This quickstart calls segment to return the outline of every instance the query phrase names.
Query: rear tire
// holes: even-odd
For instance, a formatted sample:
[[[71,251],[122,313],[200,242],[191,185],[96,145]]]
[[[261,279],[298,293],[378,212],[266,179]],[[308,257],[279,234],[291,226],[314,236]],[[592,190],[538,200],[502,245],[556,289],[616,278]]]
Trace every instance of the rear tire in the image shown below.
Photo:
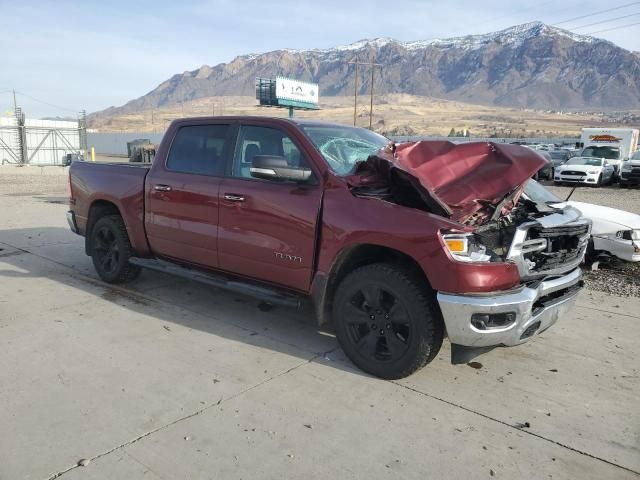
[[[124,223],[120,215],[107,215],[98,219],[92,227],[90,243],[93,263],[97,273],[103,281],[114,284],[132,281],[140,275],[141,268],[129,263],[129,259],[133,256],[133,252]]]
[[[360,267],[345,277],[338,287],[333,303],[332,315],[338,341],[349,359],[363,371],[384,379],[397,379],[405,377],[420,369],[435,358],[443,341],[443,321],[435,300],[435,294],[429,287],[402,268],[391,264],[379,263]]]

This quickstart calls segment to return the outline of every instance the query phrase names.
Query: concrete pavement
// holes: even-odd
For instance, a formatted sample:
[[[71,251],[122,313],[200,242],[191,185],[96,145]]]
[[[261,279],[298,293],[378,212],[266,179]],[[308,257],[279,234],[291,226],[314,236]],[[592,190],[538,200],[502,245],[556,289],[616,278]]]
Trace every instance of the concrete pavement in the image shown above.
[[[640,298],[626,299],[583,290],[574,313],[534,341],[513,349],[498,349],[478,358],[478,368],[449,365],[447,343],[432,365],[403,381],[387,382],[364,375],[346,360],[330,331],[317,330],[309,313],[278,308],[266,309],[254,299],[223,292],[198,284],[148,271],[126,288],[101,284],[83,250],[83,240],[67,230],[61,191],[46,194],[0,195],[0,366],[0,480],[60,478],[64,479],[381,478],[640,478],[640,366],[638,350]],[[82,458],[89,464],[76,466]]]

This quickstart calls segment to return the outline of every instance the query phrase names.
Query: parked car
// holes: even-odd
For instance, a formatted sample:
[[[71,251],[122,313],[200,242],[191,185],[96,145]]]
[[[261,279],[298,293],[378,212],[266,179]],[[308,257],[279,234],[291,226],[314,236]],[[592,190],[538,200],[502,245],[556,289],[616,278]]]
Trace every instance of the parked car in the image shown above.
[[[566,163],[554,169],[554,183],[579,183],[588,184],[599,187],[604,184],[612,182],[614,178],[615,168],[605,159],[593,157],[584,157],[580,156],[569,159]]]
[[[520,146],[481,142],[456,145],[443,141],[405,143],[397,146],[370,130],[308,120],[256,117],[212,117],[175,120],[166,132],[152,165],[75,162],[70,166],[70,210],[67,217],[71,230],[85,237],[85,247],[102,281],[116,283],[135,280],[142,267],[182,276],[275,303],[296,306],[307,297],[312,301],[319,323],[332,322],[339,342],[349,358],[364,371],[385,378],[402,378],[421,368],[436,357],[446,332],[452,344],[452,361],[462,363],[492,347],[520,345],[551,326],[571,308],[581,284],[579,266],[588,245],[590,224],[573,207],[552,208],[518,200],[526,182],[545,162],[540,156]]]
[[[603,253],[616,257],[622,260],[633,262],[640,261],[640,215],[621,210],[584,202],[570,201],[565,201],[559,198],[534,180],[530,180],[525,187],[525,196],[531,200],[553,205],[558,208],[569,206],[579,209],[583,216],[592,222],[592,229],[587,256],[589,261],[594,261]]]
[[[626,188],[627,186],[640,185],[640,149],[632,154],[629,160],[623,162],[620,172],[619,182],[621,188]]]
[[[553,180],[553,165],[552,158],[549,152],[543,150],[539,150],[536,152],[546,160],[546,161],[542,168],[535,174],[534,178],[538,179],[542,178],[548,180]]]
[[[552,165],[554,168],[561,165],[565,163],[576,155],[575,153],[569,150],[565,149],[555,149],[557,150],[548,151],[552,161]]]

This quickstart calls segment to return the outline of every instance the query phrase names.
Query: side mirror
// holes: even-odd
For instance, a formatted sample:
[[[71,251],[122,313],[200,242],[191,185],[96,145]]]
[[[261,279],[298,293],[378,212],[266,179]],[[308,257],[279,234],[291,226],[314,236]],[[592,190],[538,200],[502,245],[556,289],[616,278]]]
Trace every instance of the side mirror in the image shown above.
[[[252,177],[269,180],[282,181],[304,182],[310,179],[312,174],[311,170],[307,168],[292,166],[289,165],[285,157],[272,155],[256,155],[253,159],[250,171]]]

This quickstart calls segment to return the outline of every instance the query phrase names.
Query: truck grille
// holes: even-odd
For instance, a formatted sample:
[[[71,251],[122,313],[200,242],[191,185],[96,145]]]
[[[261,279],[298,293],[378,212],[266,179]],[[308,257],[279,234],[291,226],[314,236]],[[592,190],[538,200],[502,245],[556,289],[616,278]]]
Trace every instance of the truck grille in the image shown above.
[[[629,178],[638,179],[640,178],[640,168],[634,168],[630,171],[632,172],[626,173],[626,171],[624,176]]]
[[[583,176],[582,177],[586,175],[586,173],[581,171],[562,171],[561,174],[562,175],[581,176]]]
[[[587,247],[590,231],[590,221],[582,219],[577,219],[571,223],[550,227],[544,227],[537,222],[521,225],[515,235],[508,255],[517,265],[522,278],[525,279],[564,273],[577,267],[581,262]]]
[[[533,263],[533,270],[539,272],[543,272],[560,267],[564,264],[571,263],[582,256],[584,252],[582,239],[586,235],[588,236],[589,229],[588,225],[577,225],[573,226],[563,226],[551,228],[535,227],[531,227],[528,232],[526,243],[530,241],[536,241],[541,246],[546,239],[546,245],[544,249],[541,248],[524,254],[526,260]]]

